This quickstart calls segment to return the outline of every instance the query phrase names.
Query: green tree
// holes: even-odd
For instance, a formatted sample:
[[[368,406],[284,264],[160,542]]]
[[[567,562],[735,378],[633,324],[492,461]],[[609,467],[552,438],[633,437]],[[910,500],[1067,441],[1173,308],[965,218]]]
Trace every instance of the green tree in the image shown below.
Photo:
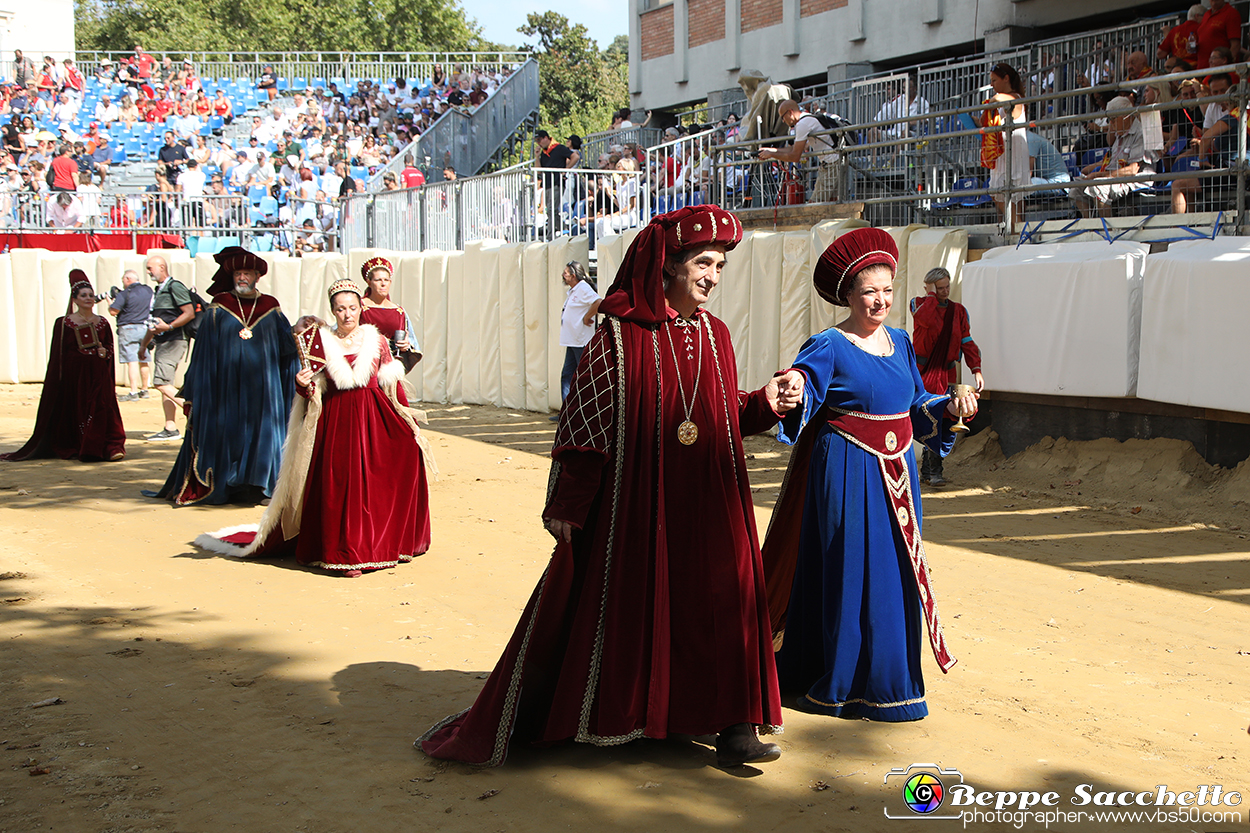
[[[608,129],[613,111],[627,104],[628,42],[626,36],[618,36],[608,48],[601,52],[583,24],[572,24],[562,15],[550,11],[527,14],[527,24],[517,29],[521,34],[539,38],[535,52],[540,72],[540,120],[544,129],[561,138],[571,133],[584,135]]]
[[[75,0],[77,48],[89,50],[129,51],[137,42],[150,51],[166,52],[207,51],[350,51],[464,51],[487,50],[499,48],[483,39],[478,23],[467,16],[458,0],[290,0],[266,3],[248,0]]]

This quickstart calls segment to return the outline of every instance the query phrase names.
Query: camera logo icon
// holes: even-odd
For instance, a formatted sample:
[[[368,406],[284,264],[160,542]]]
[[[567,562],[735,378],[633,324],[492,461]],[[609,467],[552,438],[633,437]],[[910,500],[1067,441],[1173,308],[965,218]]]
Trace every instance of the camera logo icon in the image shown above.
[[[934,812],[941,807],[944,797],[944,788],[942,782],[935,776],[927,772],[919,772],[908,778],[903,787],[903,797],[905,802],[910,809],[919,814],[926,815]]]
[[[888,819],[959,819],[960,813],[940,813],[947,796],[949,787],[963,783],[963,776],[957,769],[943,768],[931,763],[914,763],[904,768],[893,768],[885,775],[884,782],[887,789],[887,798],[884,813]]]

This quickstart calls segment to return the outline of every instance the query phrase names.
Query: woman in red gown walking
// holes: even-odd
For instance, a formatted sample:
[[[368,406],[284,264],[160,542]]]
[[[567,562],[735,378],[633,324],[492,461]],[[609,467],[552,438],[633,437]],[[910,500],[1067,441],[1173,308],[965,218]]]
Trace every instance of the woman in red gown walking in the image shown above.
[[[393,265],[384,257],[374,257],[362,264],[361,273],[368,287],[362,299],[361,323],[374,325],[389,341],[392,355],[403,364],[405,372],[410,371],[421,360],[422,355],[411,319],[403,308],[390,299],[390,289],[393,279]]]
[[[87,461],[118,461],[125,456],[125,435],[115,392],[114,338],[107,320],[93,311],[96,300],[93,288],[83,270],[70,271],[71,299],[70,312],[55,320],[48,363],[33,434],[24,446],[16,452],[0,455],[0,459],[13,461],[49,457]]]
[[[303,368],[296,376],[297,387],[278,484],[258,528],[226,529],[195,539],[200,548],[235,555],[260,557],[293,554],[300,563],[350,577],[409,561],[427,551],[431,540],[425,458],[416,421],[421,415],[410,410],[402,384],[403,366],[391,356],[387,340],[373,325],[359,324],[362,292],[349,278],[334,282],[328,292],[337,326],[305,326],[309,319],[300,319],[295,332]]]

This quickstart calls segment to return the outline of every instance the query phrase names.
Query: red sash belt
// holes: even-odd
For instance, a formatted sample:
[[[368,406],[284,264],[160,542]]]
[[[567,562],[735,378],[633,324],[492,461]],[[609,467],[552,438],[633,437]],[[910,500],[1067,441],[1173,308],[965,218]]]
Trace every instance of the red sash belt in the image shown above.
[[[913,435],[910,413],[881,416],[829,408],[836,416],[828,421],[830,426],[843,438],[877,457],[882,471],[893,522],[906,545],[925,619],[931,647],[939,667],[945,672],[957,662],[948,652],[930,581],[927,559],[916,521],[915,503],[912,496],[909,473],[904,457],[911,444]]]

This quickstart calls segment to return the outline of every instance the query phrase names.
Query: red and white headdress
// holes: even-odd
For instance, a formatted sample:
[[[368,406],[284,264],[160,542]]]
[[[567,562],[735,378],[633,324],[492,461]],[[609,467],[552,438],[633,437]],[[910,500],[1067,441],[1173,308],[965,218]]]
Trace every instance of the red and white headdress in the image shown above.
[[[361,289],[349,278],[342,278],[332,283],[328,290],[328,298],[332,304],[335,295],[342,292],[352,292],[363,300],[363,294]]]
[[[362,278],[367,281],[374,270],[379,269],[384,269],[388,275],[393,277],[394,271],[392,263],[386,258],[378,256],[368,259],[362,264],[361,271]]]

